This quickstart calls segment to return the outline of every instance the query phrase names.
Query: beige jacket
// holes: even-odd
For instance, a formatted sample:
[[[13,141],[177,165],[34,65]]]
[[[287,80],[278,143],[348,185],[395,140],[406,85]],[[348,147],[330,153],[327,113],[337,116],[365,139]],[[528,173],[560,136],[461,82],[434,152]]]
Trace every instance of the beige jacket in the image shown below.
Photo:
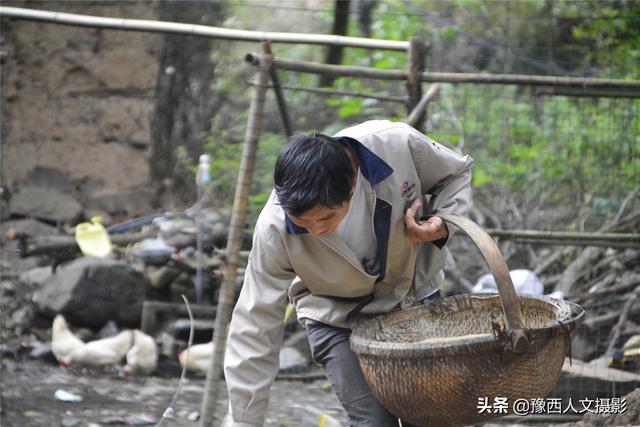
[[[438,285],[444,264],[444,252],[433,243],[414,244],[406,236],[404,213],[410,202],[420,195],[424,198],[423,214],[453,213],[465,214],[470,204],[470,171],[473,161],[469,156],[462,156],[433,141],[406,124],[386,121],[369,121],[342,131],[336,136],[351,149],[357,160],[362,174],[370,182],[372,190],[367,196],[374,218],[368,217],[362,221],[373,221],[378,245],[379,275],[367,275],[354,253],[336,236],[315,236],[289,221],[273,193],[258,218],[242,290],[234,311],[230,326],[225,357],[225,374],[229,395],[232,422],[226,424],[234,426],[262,426],[271,385],[277,373],[283,332],[283,317],[288,300],[295,304],[298,318],[303,322],[309,319],[341,327],[347,326],[357,312],[372,314],[388,312],[397,308],[407,297],[426,295]]]

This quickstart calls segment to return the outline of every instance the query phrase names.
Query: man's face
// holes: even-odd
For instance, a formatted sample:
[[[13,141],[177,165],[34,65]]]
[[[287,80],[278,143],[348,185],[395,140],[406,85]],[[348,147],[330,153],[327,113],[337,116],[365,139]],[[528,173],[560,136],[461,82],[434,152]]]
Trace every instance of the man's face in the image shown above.
[[[345,201],[341,206],[329,208],[318,205],[308,210],[299,216],[295,216],[287,214],[291,221],[298,226],[306,228],[312,234],[318,236],[327,235],[333,233],[337,227],[346,215],[349,209],[349,202]]]

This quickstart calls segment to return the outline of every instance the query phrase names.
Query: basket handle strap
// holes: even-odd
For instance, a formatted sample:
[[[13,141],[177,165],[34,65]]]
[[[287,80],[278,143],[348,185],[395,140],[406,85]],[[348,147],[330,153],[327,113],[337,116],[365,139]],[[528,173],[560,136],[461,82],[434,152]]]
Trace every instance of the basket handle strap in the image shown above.
[[[507,265],[498,248],[492,238],[479,226],[474,222],[466,218],[449,214],[436,214],[448,224],[455,225],[471,238],[479,249],[488,265],[492,274],[495,279],[501,299],[502,307],[506,320],[506,327],[511,340],[511,349],[516,353],[526,352],[528,348],[528,339],[523,328],[523,324],[519,301],[512,282]]]

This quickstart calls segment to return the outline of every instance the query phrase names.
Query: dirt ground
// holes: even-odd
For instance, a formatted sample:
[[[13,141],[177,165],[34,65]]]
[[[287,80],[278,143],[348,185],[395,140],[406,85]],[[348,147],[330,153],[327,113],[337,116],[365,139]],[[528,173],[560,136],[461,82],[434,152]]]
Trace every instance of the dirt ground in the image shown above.
[[[122,378],[115,372],[101,372],[95,373],[79,370],[62,368],[49,361],[27,359],[19,361],[5,357],[2,361],[0,427],[90,427],[128,425],[143,425],[141,419],[147,417],[148,421],[145,425],[153,425],[162,415],[172,400],[178,385],[178,376],[165,377],[157,376],[131,378]],[[326,380],[315,379],[311,381],[276,381],[272,389],[270,405],[264,426],[295,427],[318,427],[317,411],[321,411],[331,416],[343,426],[348,425],[346,416]],[[174,416],[164,424],[169,427],[190,427],[199,425],[197,419],[204,390],[204,378],[189,375],[186,379],[174,406]],[[623,414],[605,415],[588,415],[579,423],[559,424],[543,424],[547,426],[581,427],[640,426],[640,388],[627,396],[627,410]],[[58,400],[54,397],[58,389],[83,397],[81,402],[69,402]],[[224,384],[220,383],[218,394],[217,413],[223,415],[227,406]],[[495,421],[484,426],[508,426],[543,425],[527,423],[496,423]]]
[[[116,372],[91,373],[84,371],[62,368],[42,360],[25,360],[20,362],[5,358],[2,362],[2,382],[0,426],[5,427],[51,427],[55,426],[76,427],[116,425],[134,425],[135,420],[125,418],[149,416],[153,419],[159,419],[172,400],[178,384],[178,377],[165,378],[158,376],[131,378],[120,378]],[[302,427],[319,425],[306,421],[311,413],[307,408],[315,408],[333,416],[346,427],[346,417],[337,399],[324,380],[314,380],[310,382],[292,381],[276,381],[272,389],[271,402],[264,426]],[[174,406],[174,416],[165,425],[171,427],[198,426],[197,417],[202,399],[205,379],[201,377],[187,376]],[[57,390],[63,390],[83,397],[82,402],[68,402],[57,400],[54,396]],[[227,406],[225,389],[221,382],[217,407],[218,414],[224,414]]]

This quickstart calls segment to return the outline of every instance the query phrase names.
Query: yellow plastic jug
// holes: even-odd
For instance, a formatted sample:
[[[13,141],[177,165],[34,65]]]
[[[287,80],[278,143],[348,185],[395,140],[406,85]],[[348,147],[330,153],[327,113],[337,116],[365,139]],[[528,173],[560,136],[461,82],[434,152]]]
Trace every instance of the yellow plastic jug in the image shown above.
[[[101,222],[101,217],[97,216],[91,218],[91,222],[80,223],[76,225],[75,236],[76,241],[82,252],[85,256],[104,257],[110,255],[112,251],[112,247],[108,232],[107,232]]]

